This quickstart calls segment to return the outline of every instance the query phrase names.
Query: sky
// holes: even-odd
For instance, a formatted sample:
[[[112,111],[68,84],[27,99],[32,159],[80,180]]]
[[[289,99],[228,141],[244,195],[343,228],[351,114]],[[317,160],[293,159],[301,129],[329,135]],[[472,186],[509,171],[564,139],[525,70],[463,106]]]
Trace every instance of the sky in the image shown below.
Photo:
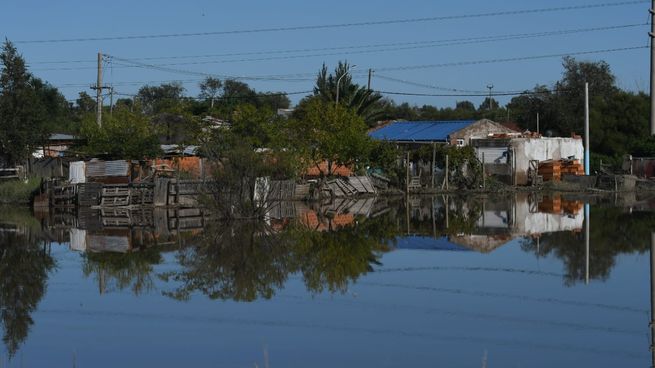
[[[366,85],[369,69],[374,69],[371,87],[396,101],[419,105],[452,106],[458,101],[469,100],[478,105],[491,84],[493,92],[522,91],[540,84],[551,85],[562,76],[562,56],[532,58],[537,56],[572,54],[578,60],[609,62],[620,87],[632,91],[649,91],[649,52],[647,48],[575,55],[580,52],[648,46],[649,1],[611,6],[551,11],[521,12],[527,10],[625,2],[621,0],[565,0],[443,1],[427,0],[377,1],[365,0],[355,1],[335,0],[322,2],[306,0],[252,1],[212,1],[116,0],[111,2],[6,0],[0,14],[0,35],[12,41],[26,60],[32,73],[59,88],[68,99],[74,100],[81,91],[95,93],[88,87],[95,83],[98,51],[109,56],[104,63],[104,83],[113,85],[118,97],[134,94],[144,84],[155,85],[170,81],[181,81],[188,96],[198,96],[198,82],[208,75],[241,78],[258,91],[288,92],[294,103],[312,89],[316,74],[324,62],[331,71],[341,59],[356,67],[351,69],[355,82]],[[512,96],[497,96],[501,104],[507,103]],[[412,94],[445,94],[451,96],[417,96]],[[124,37],[176,35],[168,37]],[[338,27],[313,27],[325,25],[343,25]],[[271,31],[242,32],[275,28]],[[489,16],[475,15],[501,13]]]

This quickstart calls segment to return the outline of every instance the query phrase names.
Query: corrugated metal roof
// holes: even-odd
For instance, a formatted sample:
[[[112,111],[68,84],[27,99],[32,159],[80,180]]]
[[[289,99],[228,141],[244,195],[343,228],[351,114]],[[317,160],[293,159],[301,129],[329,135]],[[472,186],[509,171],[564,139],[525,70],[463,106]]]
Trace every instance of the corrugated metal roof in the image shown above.
[[[49,140],[75,140],[78,138],[74,136],[69,134],[59,133],[53,133],[49,138]]]
[[[404,122],[394,122],[370,133],[369,136],[375,139],[381,140],[398,141],[447,141],[449,135],[474,123],[476,120],[464,120],[462,121],[426,121]]]
[[[130,165],[128,161],[123,160],[109,161],[95,161],[93,160],[86,163],[86,177],[101,177],[124,176],[128,176],[129,170]]]
[[[418,235],[420,236],[402,236],[396,238],[396,249],[403,249],[426,250],[456,251],[470,251],[470,249],[458,245],[451,242],[448,238],[444,236],[437,238]]]

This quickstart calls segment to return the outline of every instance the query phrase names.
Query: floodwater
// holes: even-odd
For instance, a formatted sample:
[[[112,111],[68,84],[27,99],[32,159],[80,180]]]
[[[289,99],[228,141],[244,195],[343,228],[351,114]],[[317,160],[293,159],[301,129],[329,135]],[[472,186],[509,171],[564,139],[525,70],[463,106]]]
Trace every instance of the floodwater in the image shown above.
[[[301,203],[281,203],[273,207],[266,221],[220,224],[202,210],[126,210],[42,213],[6,208],[0,210],[0,321],[2,338],[1,367],[416,367],[650,367],[653,357],[651,351],[651,257],[655,227],[655,199],[633,197],[587,198],[519,193],[500,197],[416,197],[407,201],[384,198],[338,202],[311,207]]]

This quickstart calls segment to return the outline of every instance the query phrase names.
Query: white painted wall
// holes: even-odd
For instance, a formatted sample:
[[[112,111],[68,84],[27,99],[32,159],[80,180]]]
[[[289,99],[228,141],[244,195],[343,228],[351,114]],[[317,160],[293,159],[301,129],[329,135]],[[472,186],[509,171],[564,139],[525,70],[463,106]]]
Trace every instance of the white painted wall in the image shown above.
[[[528,185],[528,178],[529,160],[535,160],[543,161],[550,160],[558,160],[564,158],[573,157],[579,160],[583,160],[584,154],[583,142],[582,139],[566,138],[557,137],[559,138],[515,138],[511,140],[510,145],[514,152],[515,156],[515,164],[514,169],[517,185]]]

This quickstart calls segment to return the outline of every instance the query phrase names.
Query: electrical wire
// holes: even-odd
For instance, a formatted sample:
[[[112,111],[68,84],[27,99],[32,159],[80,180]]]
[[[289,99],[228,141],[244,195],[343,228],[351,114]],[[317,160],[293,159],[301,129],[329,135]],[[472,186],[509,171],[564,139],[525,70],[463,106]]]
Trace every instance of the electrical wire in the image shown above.
[[[397,19],[332,24],[279,27],[232,30],[205,32],[161,34],[115,36],[87,37],[53,39],[21,40],[15,43],[31,44],[100,41],[151,39],[208,36],[262,33],[296,31],[331,29],[398,24],[433,22],[450,20],[469,19],[504,16],[533,14],[580,10],[585,10],[642,4],[650,1],[646,0],[634,0],[632,1],[624,1],[554,7],[530,9],[497,11],[491,12],[449,15],[419,18]]]
[[[236,53],[177,56],[142,57],[129,59],[134,61],[190,59],[217,57],[249,56],[258,55],[279,55],[301,53],[306,54],[294,55],[220,60],[184,62],[161,64],[154,64],[160,66],[185,65],[195,65],[221,63],[261,61],[278,60],[347,54],[360,54],[440,47],[495,42],[574,34],[624,29],[645,26],[650,23],[638,23],[636,24],[629,24],[584,28],[527,33],[521,33],[448,39],[407,42],[384,43],[363,45],[320,48],[312,48],[285,50],[278,50],[256,51]],[[40,61],[29,63],[30,65],[45,64],[65,64],[94,63],[95,60],[84,60]],[[43,68],[34,70],[70,70],[93,69],[93,67],[85,68],[71,67],[69,68]],[[354,50],[346,52],[334,53],[314,53],[324,51],[336,51],[339,50]]]
[[[425,69],[447,67],[497,63],[521,61],[542,59],[558,57],[575,56],[618,52],[649,48],[651,46],[632,46],[628,47],[597,50],[582,51],[566,53],[550,54],[532,56],[528,56],[508,58],[503,58],[480,60],[467,61],[451,62],[447,63],[431,64],[408,66],[387,67],[381,68],[373,68],[377,71],[388,71],[411,70]]]

